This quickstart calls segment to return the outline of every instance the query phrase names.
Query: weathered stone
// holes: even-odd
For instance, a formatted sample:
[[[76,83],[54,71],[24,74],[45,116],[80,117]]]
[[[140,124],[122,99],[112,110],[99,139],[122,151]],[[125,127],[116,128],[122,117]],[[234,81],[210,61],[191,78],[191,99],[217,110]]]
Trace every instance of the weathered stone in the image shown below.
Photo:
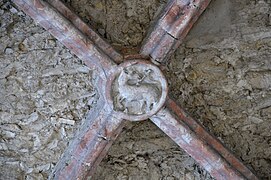
[[[261,89],[251,88],[247,89],[243,83],[237,84],[241,81],[249,82],[246,76],[251,71],[258,71],[259,82],[263,80],[268,84],[261,74],[271,71],[268,63],[270,59],[270,28],[264,25],[266,16],[270,10],[270,3],[266,1],[231,1],[223,2],[219,0],[212,4],[209,9],[197,24],[182,46],[175,55],[167,70],[172,72],[167,73],[172,89],[171,94],[186,107],[194,117],[198,117],[201,122],[216,135],[220,136],[227,146],[234,150],[236,154],[244,159],[247,164],[252,165],[263,179],[270,176],[270,166],[268,162],[270,142],[270,93],[267,85],[260,85]],[[26,56],[6,57],[0,62],[23,62],[23,68],[15,68],[15,71],[6,71],[4,78],[10,73],[16,73],[0,83],[1,109],[1,122],[16,124],[33,112],[26,112],[15,108],[18,101],[24,102],[27,107],[30,101],[39,102],[36,110],[40,113],[39,120],[47,126],[35,126],[29,129],[23,126],[20,135],[27,137],[28,130],[35,131],[51,129],[58,133],[50,138],[59,140],[57,148],[45,149],[42,153],[50,155],[51,160],[44,160],[42,154],[36,154],[34,159],[28,158],[29,139],[19,139],[14,137],[26,147],[17,146],[15,142],[2,143],[4,160],[1,160],[1,178],[5,179],[23,177],[46,179],[50,170],[42,174],[36,173],[26,176],[27,169],[22,170],[18,169],[16,163],[2,165],[12,155],[20,161],[35,163],[39,166],[52,162],[56,163],[67,143],[67,137],[71,137],[76,126],[71,127],[62,125],[58,126],[46,124],[52,116],[63,117],[71,112],[83,118],[89,107],[85,106],[74,110],[73,105],[78,103],[75,99],[63,110],[53,107],[59,96],[55,93],[58,89],[66,89],[69,93],[64,98],[70,99],[69,94],[74,93],[72,97],[76,96],[80,97],[92,91],[92,87],[88,89],[91,76],[85,74],[63,75],[66,77],[49,77],[41,78],[39,71],[62,65],[71,67],[82,63],[66,50],[62,52],[63,46],[57,42],[54,49],[44,49],[46,40],[53,38],[45,32],[43,36],[37,36],[29,39],[29,45],[39,42],[37,48],[33,45],[24,49]],[[188,174],[197,179],[206,179],[211,178],[194,161],[181,151],[154,126],[149,122],[135,124],[133,129],[126,129],[126,134],[121,136],[112,148],[112,152],[103,162],[94,179],[118,177],[127,179],[132,175],[140,174],[144,177],[149,177],[155,172],[147,171],[155,168],[149,164],[153,163],[160,177],[173,177],[179,179],[185,178],[181,174]],[[91,24],[95,24],[99,28],[104,28],[108,39],[118,48],[120,44],[134,46],[141,41],[157,7],[162,4],[157,1],[136,1],[135,15],[127,19],[126,2],[114,1],[105,3],[100,1],[99,11],[92,8],[92,1],[68,1],[88,23],[91,16]],[[1,18],[0,52],[4,51],[6,47],[12,47],[17,54],[16,47],[12,46],[13,42],[21,42],[27,37],[44,32],[41,28],[37,26],[26,16],[21,11],[17,14],[7,16],[8,11],[0,10]],[[217,72],[209,61],[213,61],[213,57],[218,57],[228,65],[225,69],[230,76],[216,76]],[[137,158],[125,158],[131,156],[143,156],[148,163],[148,170],[135,168]],[[240,130],[247,124],[251,122],[247,115],[250,114],[264,121],[248,129]],[[35,93],[34,89],[43,89],[45,93],[30,99],[26,99],[27,93],[15,89],[25,90],[28,92]],[[202,64],[193,70],[198,74],[202,75],[197,79],[190,78],[188,83],[186,79],[193,66],[198,64]],[[31,81],[40,83],[26,85],[26,76],[31,74],[35,78]],[[11,28],[6,28],[13,17],[20,19]],[[201,94],[205,100],[198,104],[195,94]],[[136,152],[144,152],[144,145],[155,150],[140,154]],[[212,16],[212,14],[220,13],[219,8],[225,16]],[[201,67],[211,67],[202,74]],[[247,149],[252,149],[255,155],[247,154]],[[231,84],[227,88],[227,94],[223,89],[225,85]],[[4,65],[0,67],[2,72],[8,67]],[[188,64],[183,63],[183,59],[190,59]],[[168,168],[161,168],[162,163],[166,163]],[[16,83],[16,79],[19,75],[23,81],[18,79],[20,83]],[[222,64],[220,60],[215,60],[216,65]],[[90,95],[87,101],[95,102]],[[124,145],[129,141],[129,149]],[[120,163],[117,159],[123,159],[124,163]],[[217,23],[208,23],[211,19]],[[219,111],[213,111],[213,105]],[[218,6],[218,13],[213,9]],[[48,53],[42,55],[41,50]],[[59,86],[62,84],[68,84],[68,86]],[[15,151],[22,153],[18,156]],[[19,116],[20,112],[26,116]],[[36,107],[31,105],[31,110]],[[250,98],[246,99],[248,93]],[[47,143],[41,146],[46,147]]]
[[[144,64],[136,63],[123,68],[122,71],[118,74],[113,83],[112,95],[114,99],[114,108],[116,111],[120,111],[125,113],[129,115],[140,115],[148,113],[159,106],[159,103],[162,96],[162,87],[161,78],[162,76],[158,70],[150,65]]]

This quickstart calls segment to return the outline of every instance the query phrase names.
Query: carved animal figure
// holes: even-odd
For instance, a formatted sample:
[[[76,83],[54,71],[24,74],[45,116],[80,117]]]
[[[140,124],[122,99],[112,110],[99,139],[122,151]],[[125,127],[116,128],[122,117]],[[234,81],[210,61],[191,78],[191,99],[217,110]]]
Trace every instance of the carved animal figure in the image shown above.
[[[135,102],[139,105],[140,109],[139,111],[141,112],[136,112],[136,114],[142,114],[147,112],[151,110],[158,102],[160,98],[161,93],[158,86],[157,81],[151,82],[146,82],[145,79],[151,80],[150,79],[150,73],[144,72],[140,72],[136,68],[132,67],[128,67],[130,68],[125,68],[120,74],[118,78],[118,86],[119,96],[117,97],[119,102],[122,106],[123,111],[129,114],[128,110],[129,111],[127,107],[131,107],[128,105]]]

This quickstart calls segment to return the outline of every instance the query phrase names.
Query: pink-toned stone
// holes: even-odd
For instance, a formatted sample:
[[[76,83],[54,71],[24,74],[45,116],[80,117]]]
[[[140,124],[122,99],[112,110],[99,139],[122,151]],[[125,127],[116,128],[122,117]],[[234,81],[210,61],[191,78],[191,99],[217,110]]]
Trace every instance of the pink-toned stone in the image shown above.
[[[46,1],[38,0],[13,0],[13,2],[38,23],[47,30],[76,55],[84,61],[86,65],[97,70],[98,74],[97,85],[99,90],[100,98],[95,107],[91,110],[80,130],[72,141],[50,177],[52,179],[84,179],[92,176],[96,168],[120,132],[124,124],[123,119],[138,120],[149,118],[162,130],[167,134],[182,148],[204,167],[214,177],[218,179],[257,179],[253,172],[249,169],[228,150],[224,147],[222,143],[214,137],[209,134],[197,121],[187,116],[181,108],[173,101],[169,99],[166,101],[167,90],[166,81],[161,73],[156,74],[162,82],[162,99],[157,109],[153,112],[144,114],[139,118],[130,115],[126,118],[115,110],[109,100],[115,97],[108,98],[113,88],[112,83],[117,74],[111,73],[115,70],[125,67],[131,63],[139,61],[127,61],[118,66],[115,64],[123,61],[123,56],[116,51],[59,0],[50,0]],[[169,0],[167,5],[159,17],[156,23],[144,42],[139,55],[126,55],[127,59],[140,59],[149,57],[154,64],[163,64],[177,48],[183,40],[197,19],[208,5],[211,0]],[[150,65],[158,69],[152,64],[140,61],[147,66]],[[166,108],[162,108],[166,102]]]

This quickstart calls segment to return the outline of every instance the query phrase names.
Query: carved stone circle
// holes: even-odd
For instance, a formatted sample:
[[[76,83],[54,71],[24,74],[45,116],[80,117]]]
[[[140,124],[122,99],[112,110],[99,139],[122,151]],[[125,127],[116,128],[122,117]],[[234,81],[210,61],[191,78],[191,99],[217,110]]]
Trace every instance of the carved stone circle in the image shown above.
[[[165,101],[166,97],[167,89],[167,85],[166,81],[159,68],[155,66],[150,63],[143,61],[135,60],[121,64],[116,72],[112,81],[111,88],[111,95],[113,106],[114,111],[118,112],[126,118],[130,120],[142,120],[147,118],[157,112],[161,108]]]

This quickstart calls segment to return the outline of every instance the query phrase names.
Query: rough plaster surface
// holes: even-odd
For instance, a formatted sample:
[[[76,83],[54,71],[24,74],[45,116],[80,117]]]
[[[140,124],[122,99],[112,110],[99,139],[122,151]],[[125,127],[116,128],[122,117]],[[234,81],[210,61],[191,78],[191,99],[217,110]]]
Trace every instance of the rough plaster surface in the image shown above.
[[[179,49],[172,58],[172,63],[168,65],[168,70],[175,73],[167,73],[170,82],[178,82],[169,84],[173,90],[171,95],[177,99],[182,106],[196,118],[200,120],[203,124],[207,128],[227,145],[234,153],[238,157],[245,162],[248,166],[252,166],[260,177],[265,178],[271,177],[271,134],[270,103],[271,97],[270,86],[271,32],[271,1],[234,1],[230,2],[214,1],[197,25],[187,38],[186,42]],[[209,23],[214,19],[213,24]]]
[[[249,166],[253,167],[262,179],[267,179],[271,177],[271,66],[271,21],[270,0],[239,0],[235,1],[213,0],[211,4],[182,45],[172,58],[172,62],[168,64],[166,73],[170,87],[170,94],[194,117],[199,119],[203,125],[218,137],[239,157]],[[0,179],[46,179],[48,175],[66,147],[68,142],[76,131],[89,108],[95,106],[95,86],[94,82],[95,74],[50,35],[37,25],[8,1],[4,0],[0,2],[0,167]],[[106,157],[98,168],[94,179],[211,179],[207,172],[198,166],[196,162],[180,149],[156,127],[151,122],[130,123],[114,144]],[[94,26],[98,32],[116,47],[127,46],[136,46],[140,44],[148,27],[156,12],[166,2],[151,0],[126,0],[118,1],[82,0],[78,1],[68,0],[67,4],[71,5],[84,20]]]
[[[81,61],[73,55],[50,35],[32,21],[32,19],[19,11],[7,1],[0,1],[0,22],[1,26],[0,31],[0,96],[0,179],[45,179],[50,171],[61,155],[82,119],[95,100],[95,88],[92,84],[92,71],[83,65]]]

